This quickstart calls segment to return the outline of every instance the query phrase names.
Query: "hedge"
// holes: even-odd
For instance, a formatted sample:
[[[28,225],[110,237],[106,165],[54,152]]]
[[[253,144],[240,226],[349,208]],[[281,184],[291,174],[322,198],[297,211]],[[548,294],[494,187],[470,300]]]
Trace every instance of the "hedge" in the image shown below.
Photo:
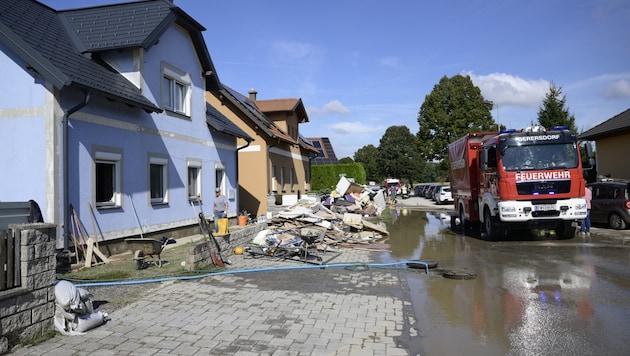
[[[361,163],[354,163],[350,164],[311,165],[312,191],[326,191],[328,192],[334,190],[342,174],[349,179],[354,179],[354,182],[360,184],[366,184],[366,173]]]

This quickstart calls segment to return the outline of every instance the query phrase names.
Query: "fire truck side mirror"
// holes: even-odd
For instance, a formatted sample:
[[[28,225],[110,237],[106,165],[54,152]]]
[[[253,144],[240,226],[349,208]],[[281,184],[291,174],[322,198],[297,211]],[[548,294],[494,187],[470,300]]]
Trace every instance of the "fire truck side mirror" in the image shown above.
[[[479,152],[480,166],[480,170],[482,171],[486,171],[488,168],[488,151],[484,149],[483,149]]]

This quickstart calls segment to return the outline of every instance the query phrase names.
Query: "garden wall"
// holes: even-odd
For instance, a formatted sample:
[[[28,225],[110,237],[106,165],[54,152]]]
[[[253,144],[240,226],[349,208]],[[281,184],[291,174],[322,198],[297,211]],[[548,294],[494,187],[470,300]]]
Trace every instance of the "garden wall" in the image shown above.
[[[0,354],[7,353],[11,347],[43,336],[49,332],[54,332],[54,325],[53,320],[55,308],[55,295],[54,291],[56,267],[56,253],[55,249],[56,233],[56,228],[55,224],[39,223],[31,224],[17,224],[9,225],[8,234],[14,242],[15,255],[19,264],[19,273],[13,287],[0,291]],[[5,249],[0,249],[0,255],[9,254],[4,243]],[[1,267],[7,268],[5,261]]]

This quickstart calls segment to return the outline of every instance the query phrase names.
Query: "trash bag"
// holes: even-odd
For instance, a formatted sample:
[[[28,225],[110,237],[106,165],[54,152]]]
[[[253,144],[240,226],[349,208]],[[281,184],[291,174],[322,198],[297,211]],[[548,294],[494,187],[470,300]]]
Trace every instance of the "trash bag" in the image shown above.
[[[93,309],[92,296],[87,290],[77,287],[69,281],[59,281],[55,286],[55,311],[54,324],[56,329],[61,333],[65,335],[82,335],[87,331],[103,324],[107,319],[108,314]]]

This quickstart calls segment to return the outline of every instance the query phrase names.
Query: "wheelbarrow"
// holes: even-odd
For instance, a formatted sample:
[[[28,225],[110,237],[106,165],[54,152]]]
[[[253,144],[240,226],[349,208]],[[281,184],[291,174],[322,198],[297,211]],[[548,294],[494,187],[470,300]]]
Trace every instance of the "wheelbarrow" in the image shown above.
[[[144,267],[144,263],[147,256],[152,257],[157,256],[157,260],[156,265],[161,268],[162,264],[160,256],[166,243],[162,241],[152,239],[140,238],[135,238],[131,239],[124,239],[127,245],[133,254],[133,264],[135,269],[138,270],[142,269]]]

